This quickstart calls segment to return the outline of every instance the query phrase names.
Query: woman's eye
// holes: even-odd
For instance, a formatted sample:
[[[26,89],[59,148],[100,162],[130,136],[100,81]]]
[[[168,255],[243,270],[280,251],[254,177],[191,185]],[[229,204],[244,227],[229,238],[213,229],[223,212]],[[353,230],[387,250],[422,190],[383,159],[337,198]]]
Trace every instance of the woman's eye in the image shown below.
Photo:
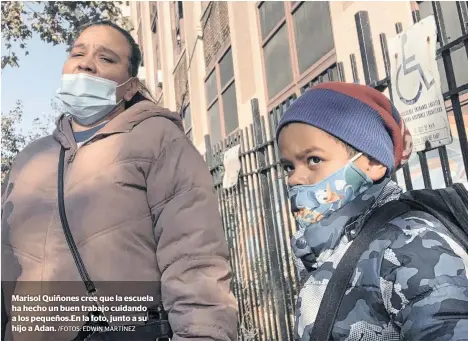
[[[113,63],[113,60],[106,57],[101,57],[102,60],[108,63]]]
[[[313,166],[317,165],[323,161],[321,158],[314,156],[309,158],[308,159],[308,164],[312,166]]]

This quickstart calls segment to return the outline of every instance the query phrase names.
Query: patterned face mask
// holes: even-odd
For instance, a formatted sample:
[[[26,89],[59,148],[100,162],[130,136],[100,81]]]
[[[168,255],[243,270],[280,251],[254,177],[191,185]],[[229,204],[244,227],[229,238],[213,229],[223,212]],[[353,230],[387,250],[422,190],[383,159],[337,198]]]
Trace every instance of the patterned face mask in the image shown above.
[[[367,175],[354,164],[354,161],[360,157],[363,153],[359,153],[348,162],[347,165],[325,179],[318,183],[313,185],[298,185],[289,189],[288,193],[291,204],[291,209],[296,220],[301,228],[305,228],[322,220],[328,217],[334,212],[343,207],[372,186],[373,182]]]

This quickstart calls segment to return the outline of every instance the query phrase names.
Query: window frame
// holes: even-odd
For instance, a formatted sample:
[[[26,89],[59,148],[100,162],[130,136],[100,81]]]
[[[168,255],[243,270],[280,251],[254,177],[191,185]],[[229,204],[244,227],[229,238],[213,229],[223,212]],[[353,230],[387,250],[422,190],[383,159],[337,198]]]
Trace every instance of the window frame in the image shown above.
[[[180,16],[179,10],[179,6],[182,6],[182,12],[184,12],[183,5],[184,7],[184,1],[170,1],[171,23],[172,39],[174,50],[174,63],[177,63],[177,61],[185,49],[185,24],[184,15]],[[179,40],[178,41],[177,36],[179,36]]]
[[[187,131],[185,124],[185,116],[186,110],[189,106],[190,107],[190,101],[187,102],[187,103],[183,105],[183,108],[181,112],[183,113],[183,117],[181,117],[184,127],[184,132],[187,137],[188,137],[188,134],[192,133],[192,138],[193,136],[193,116],[190,108],[190,119],[191,117],[190,123],[190,127]]]
[[[215,74],[217,90],[216,95],[213,100],[209,103],[206,95],[205,99],[207,102],[207,114],[210,109],[218,102],[218,107],[221,130],[220,133],[221,137],[221,141],[229,135],[235,134],[239,130],[239,126],[227,135],[226,133],[225,120],[224,104],[223,99],[223,95],[229,87],[235,83],[234,65],[233,68],[233,77],[226,81],[226,84],[221,88],[221,84],[220,63],[230,50],[232,54],[232,46],[229,40],[225,47],[221,49],[217,57],[211,66],[207,70],[206,75],[204,79],[205,92],[207,96],[207,93],[206,83],[208,79],[213,73]],[[211,136],[211,124],[208,119],[209,130]],[[236,102],[237,100],[237,90],[236,92]]]
[[[288,1],[282,1],[285,7],[284,16],[267,35],[264,40],[262,37],[260,16],[260,9],[265,1],[258,1],[256,5],[257,9],[256,15],[258,27],[258,36],[261,43],[261,59],[263,71],[263,77],[265,93],[265,97],[267,100],[267,108],[269,112],[294,94],[298,96],[301,94],[301,88],[320,75],[335,64],[337,63],[336,52],[335,47],[327,53],[305,71],[300,74],[294,27],[295,24],[293,15],[306,1],[299,1],[295,3]],[[287,33],[289,44],[289,51],[291,63],[292,77],[292,82],[286,86],[270,99],[268,93],[268,88],[264,50],[265,47],[274,37],[283,26],[286,25]]]

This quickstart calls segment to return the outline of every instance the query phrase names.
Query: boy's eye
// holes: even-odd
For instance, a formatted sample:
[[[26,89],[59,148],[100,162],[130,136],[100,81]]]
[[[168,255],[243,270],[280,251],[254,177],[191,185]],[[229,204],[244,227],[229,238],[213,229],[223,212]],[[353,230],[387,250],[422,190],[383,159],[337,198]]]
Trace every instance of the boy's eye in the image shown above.
[[[323,160],[321,158],[314,156],[308,158],[308,164],[311,166],[315,166],[322,162]]]
[[[283,168],[284,171],[288,174],[292,172],[294,170],[292,166],[290,165],[284,165]]]

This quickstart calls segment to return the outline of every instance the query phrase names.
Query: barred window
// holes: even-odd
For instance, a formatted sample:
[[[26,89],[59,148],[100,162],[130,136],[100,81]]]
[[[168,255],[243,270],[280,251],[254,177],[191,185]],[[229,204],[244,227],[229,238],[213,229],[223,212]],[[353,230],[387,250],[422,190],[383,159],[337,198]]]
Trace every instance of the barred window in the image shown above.
[[[298,93],[305,80],[310,77],[335,63],[333,52],[334,48],[334,40],[329,6],[329,2],[323,1],[313,1],[279,2],[263,1],[258,6],[258,15],[260,26],[267,91],[270,105],[275,105],[275,103],[289,96],[294,92]]]
[[[223,138],[236,130],[239,127],[237,105],[237,99],[235,85],[232,51],[230,46],[225,53],[219,58],[216,64],[209,74],[205,81],[208,109],[208,114],[210,125],[211,142],[215,144]]]
[[[334,48],[334,41],[329,6],[329,2],[318,1],[310,2],[306,1],[299,6],[293,14],[294,27],[299,69],[300,74],[307,71],[312,65],[318,61],[330,51]]]

